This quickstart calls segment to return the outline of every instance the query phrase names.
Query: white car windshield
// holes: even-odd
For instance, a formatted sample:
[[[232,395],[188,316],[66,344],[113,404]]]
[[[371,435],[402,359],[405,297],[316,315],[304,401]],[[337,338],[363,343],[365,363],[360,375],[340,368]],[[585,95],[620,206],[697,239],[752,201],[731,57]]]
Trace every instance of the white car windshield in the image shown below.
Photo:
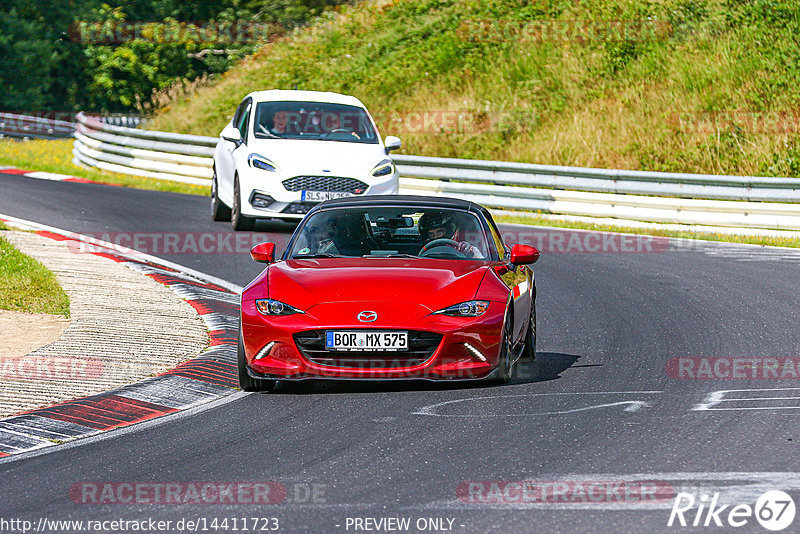
[[[257,104],[254,125],[254,135],[258,138],[303,139],[378,144],[378,137],[365,110],[355,106],[316,102],[284,101],[286,102],[262,102]]]
[[[350,208],[320,211],[310,217],[303,226],[292,247],[289,258],[294,259],[328,257],[412,257],[457,260],[489,260],[489,241],[476,215],[465,211],[445,208],[420,209],[396,207],[371,207],[367,208]]]

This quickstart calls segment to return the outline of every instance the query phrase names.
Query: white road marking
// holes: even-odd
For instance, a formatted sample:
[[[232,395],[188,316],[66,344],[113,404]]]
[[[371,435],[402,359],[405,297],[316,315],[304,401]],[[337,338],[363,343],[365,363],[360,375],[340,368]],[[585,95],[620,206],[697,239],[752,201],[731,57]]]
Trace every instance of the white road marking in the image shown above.
[[[437,413],[437,409],[446,406],[461,403],[485,400],[504,399],[527,397],[566,396],[595,395],[661,394],[661,391],[625,391],[619,392],[611,391],[609,392],[585,392],[551,393],[523,394],[490,396],[465,398],[446,401],[422,407],[410,415],[418,415],[440,417],[465,418],[496,417],[526,417],[544,415],[560,415],[608,407],[623,405],[627,406],[623,411],[630,412],[637,411],[644,407],[649,406],[648,402],[639,400],[623,401],[591,405],[573,409],[548,412],[522,413],[498,414],[494,413],[486,414],[449,414]]]
[[[768,389],[749,389],[727,390],[719,390],[708,393],[702,402],[697,404],[690,409],[693,411],[726,411],[749,410],[769,410],[800,409],[800,388],[772,388]],[[744,393],[755,393],[760,394],[767,392],[794,392],[798,394],[794,396],[774,397],[757,397],[743,396],[741,397],[731,396],[731,394]],[[778,400],[786,400],[795,401],[796,405],[790,406],[759,406],[757,403],[767,401],[775,401]],[[756,405],[726,407],[715,407],[724,402],[739,402],[748,404],[751,403]]]
[[[725,243],[697,240],[690,243],[683,243],[678,247],[674,247],[675,251],[685,250],[691,252],[700,252],[706,255],[736,261],[783,261],[796,262],[800,261],[800,249],[795,248],[766,246],[751,244]]]
[[[48,180],[55,181],[63,181],[69,179],[75,178],[74,176],[62,174],[53,173],[41,171],[37,171],[24,174],[25,177],[31,178]]]

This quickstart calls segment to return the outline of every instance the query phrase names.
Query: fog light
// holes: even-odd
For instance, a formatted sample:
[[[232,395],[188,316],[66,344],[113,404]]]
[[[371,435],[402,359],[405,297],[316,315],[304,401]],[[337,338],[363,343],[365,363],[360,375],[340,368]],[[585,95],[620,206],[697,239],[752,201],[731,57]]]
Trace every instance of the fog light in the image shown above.
[[[482,362],[486,362],[486,358],[482,355],[480,351],[468,343],[464,343],[464,344],[468,351],[472,354],[473,358],[477,360]]]
[[[267,356],[272,348],[275,344],[275,342],[270,342],[262,348],[256,355],[254,359],[259,360]]]
[[[250,201],[251,205],[256,208],[267,208],[275,202],[275,199],[268,195],[260,193],[254,192],[251,196]]]

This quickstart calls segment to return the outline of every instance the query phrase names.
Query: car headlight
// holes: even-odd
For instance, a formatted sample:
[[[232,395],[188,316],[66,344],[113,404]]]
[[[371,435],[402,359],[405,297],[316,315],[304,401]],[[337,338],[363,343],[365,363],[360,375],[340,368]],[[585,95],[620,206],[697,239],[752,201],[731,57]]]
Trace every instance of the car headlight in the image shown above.
[[[477,317],[483,314],[488,309],[489,301],[473,300],[456,304],[435,312],[433,313],[457,317]]]
[[[373,168],[371,175],[375,177],[385,176],[394,173],[394,165],[391,159],[384,159]]]
[[[248,164],[252,167],[271,172],[277,172],[277,165],[267,158],[257,154],[250,154],[248,157]]]
[[[259,299],[255,301],[256,308],[262,315],[269,316],[282,316],[296,314],[303,314],[304,312],[282,302],[271,299]]]

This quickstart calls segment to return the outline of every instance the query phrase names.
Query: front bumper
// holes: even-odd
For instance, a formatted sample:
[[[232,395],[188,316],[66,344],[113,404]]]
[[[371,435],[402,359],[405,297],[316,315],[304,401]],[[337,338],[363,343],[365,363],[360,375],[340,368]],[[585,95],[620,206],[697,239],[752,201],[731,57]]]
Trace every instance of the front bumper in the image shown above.
[[[241,173],[240,184],[242,198],[241,209],[243,215],[256,218],[269,218],[302,219],[307,211],[320,202],[307,202],[302,199],[302,191],[289,191],[282,185],[286,178],[279,175],[270,176],[264,171]],[[372,177],[368,179],[357,178],[368,186],[366,190],[358,196],[397,194],[399,189],[399,177],[396,172],[392,175],[378,178]],[[267,206],[258,206],[253,204],[254,196],[270,197],[273,201]]]
[[[471,380],[491,378],[497,367],[505,305],[493,302],[485,314],[477,318],[460,318],[429,314],[414,321],[413,326],[396,320],[380,324],[325,322],[309,314],[301,314],[277,317],[265,317],[256,312],[253,300],[242,302],[242,331],[249,374],[256,378],[287,380],[329,379],[378,380],[442,380],[446,381]],[[424,361],[406,366],[400,364],[400,357],[389,367],[368,358],[360,365],[315,364],[298,346],[294,335],[326,329],[335,330],[399,330],[435,333],[441,335],[441,340]],[[346,354],[348,363],[358,358],[358,352],[351,352]],[[476,357],[466,344],[479,352],[485,361]],[[274,343],[266,354],[258,354],[270,343]]]

